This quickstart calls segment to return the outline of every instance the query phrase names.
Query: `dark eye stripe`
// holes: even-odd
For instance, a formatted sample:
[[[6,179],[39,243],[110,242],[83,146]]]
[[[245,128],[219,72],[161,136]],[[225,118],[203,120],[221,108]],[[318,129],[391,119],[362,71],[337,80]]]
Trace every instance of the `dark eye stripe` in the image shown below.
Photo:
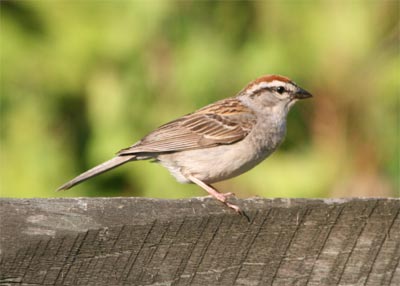
[[[277,88],[275,87],[262,87],[257,90],[255,90],[251,95],[250,93],[250,97],[255,97],[260,95],[261,93],[261,92],[269,90],[268,91],[274,92],[272,91],[277,91]]]

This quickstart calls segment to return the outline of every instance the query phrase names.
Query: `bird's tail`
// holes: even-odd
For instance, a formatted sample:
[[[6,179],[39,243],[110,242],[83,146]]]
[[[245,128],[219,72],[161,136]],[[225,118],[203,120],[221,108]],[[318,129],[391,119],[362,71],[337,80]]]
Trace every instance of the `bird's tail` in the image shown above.
[[[96,166],[89,170],[81,174],[70,181],[64,184],[57,189],[57,191],[66,190],[88,179],[98,175],[109,170],[133,160],[135,160],[136,156],[137,155],[132,155],[130,156],[118,156],[111,159],[101,164]]]

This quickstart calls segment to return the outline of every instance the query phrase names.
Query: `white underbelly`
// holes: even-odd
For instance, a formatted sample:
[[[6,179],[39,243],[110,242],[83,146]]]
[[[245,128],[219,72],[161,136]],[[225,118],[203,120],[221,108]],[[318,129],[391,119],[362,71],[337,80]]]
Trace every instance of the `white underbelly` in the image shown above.
[[[241,141],[233,148],[229,145],[224,145],[203,149],[189,150],[171,154],[167,154],[158,156],[159,163],[166,167],[177,180],[182,183],[190,183],[186,176],[191,175],[207,183],[212,183],[228,179],[239,175],[249,170],[258,164],[271,154],[276,148],[257,150],[248,146],[248,142]]]

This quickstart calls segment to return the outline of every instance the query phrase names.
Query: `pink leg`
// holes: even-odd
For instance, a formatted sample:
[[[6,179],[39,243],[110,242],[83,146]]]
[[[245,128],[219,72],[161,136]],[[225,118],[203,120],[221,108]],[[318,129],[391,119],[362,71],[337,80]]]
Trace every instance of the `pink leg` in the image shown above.
[[[227,197],[234,195],[233,193],[228,193],[224,194],[217,191],[216,189],[200,180],[190,175],[189,177],[188,175],[188,179],[202,188],[210,194],[210,195],[226,205],[227,206],[235,211],[240,214],[244,214],[243,213],[239,207],[235,205],[228,202],[227,201]]]

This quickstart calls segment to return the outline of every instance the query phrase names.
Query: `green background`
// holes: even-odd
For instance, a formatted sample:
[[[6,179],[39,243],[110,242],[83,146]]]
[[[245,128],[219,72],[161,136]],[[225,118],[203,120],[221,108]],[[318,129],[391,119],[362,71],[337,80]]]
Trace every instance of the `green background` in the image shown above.
[[[279,150],[253,170],[236,178],[215,185],[223,192],[233,191],[239,196],[292,197],[399,196],[399,1],[257,1],[253,2],[181,1],[0,1],[1,117],[1,197],[118,196],[138,196],[172,198],[206,195],[196,186],[179,184],[160,166],[146,162],[131,163],[89,181],[71,190],[58,193],[54,191],[58,186],[87,169],[112,157],[119,149],[129,146],[160,125],[214,101],[234,95],[250,81],[264,74],[283,74],[314,94],[314,99],[299,102],[289,114],[287,139]]]

